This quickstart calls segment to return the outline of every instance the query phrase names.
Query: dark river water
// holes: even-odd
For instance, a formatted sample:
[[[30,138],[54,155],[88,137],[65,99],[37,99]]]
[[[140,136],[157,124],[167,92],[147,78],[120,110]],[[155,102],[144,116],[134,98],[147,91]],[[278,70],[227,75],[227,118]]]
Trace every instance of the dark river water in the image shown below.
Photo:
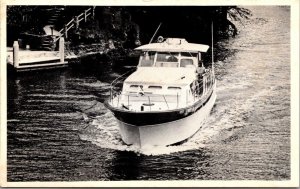
[[[113,180],[249,180],[285,180],[290,179],[290,43],[290,11],[288,7],[277,7],[249,7],[253,14],[252,18],[241,25],[239,36],[218,43],[217,54],[226,54],[226,57],[216,61],[217,89],[217,100],[210,116],[198,133],[186,142],[178,146],[158,147],[140,151],[122,143],[116,122],[111,113],[104,107],[103,102],[109,95],[109,83],[129,68],[112,66],[94,57],[84,60],[86,67],[72,67],[62,70],[54,70],[47,72],[36,72],[8,78],[8,111],[7,137],[8,141],[7,151],[8,165],[8,181],[90,181]]]

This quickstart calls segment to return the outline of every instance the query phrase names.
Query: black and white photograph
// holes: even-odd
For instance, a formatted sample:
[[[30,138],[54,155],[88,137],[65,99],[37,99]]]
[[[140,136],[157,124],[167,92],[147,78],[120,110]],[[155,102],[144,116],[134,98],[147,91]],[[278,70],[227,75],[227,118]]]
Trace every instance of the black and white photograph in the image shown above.
[[[266,0],[254,3],[250,1],[229,1],[223,4],[217,1],[180,1],[131,1],[97,2],[90,1],[71,4],[64,2],[53,4],[39,4],[25,1],[5,2],[1,7],[1,183],[2,187],[36,187],[131,186],[194,186],[198,187],[211,186],[299,187],[299,1],[293,0],[272,2]]]

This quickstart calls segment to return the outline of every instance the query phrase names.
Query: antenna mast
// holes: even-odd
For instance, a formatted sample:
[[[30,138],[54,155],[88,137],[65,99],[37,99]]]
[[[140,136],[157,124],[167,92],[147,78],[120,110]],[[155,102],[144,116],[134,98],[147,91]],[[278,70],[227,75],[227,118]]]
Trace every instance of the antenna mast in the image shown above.
[[[211,54],[212,58],[212,70],[214,73],[214,51],[213,42],[214,44],[213,37],[213,32],[214,34],[213,29],[213,22],[212,20],[211,27],[211,33],[212,41],[211,39],[212,45],[212,56]]]
[[[153,35],[149,43],[150,44],[155,36],[160,27],[162,23],[160,23]]]

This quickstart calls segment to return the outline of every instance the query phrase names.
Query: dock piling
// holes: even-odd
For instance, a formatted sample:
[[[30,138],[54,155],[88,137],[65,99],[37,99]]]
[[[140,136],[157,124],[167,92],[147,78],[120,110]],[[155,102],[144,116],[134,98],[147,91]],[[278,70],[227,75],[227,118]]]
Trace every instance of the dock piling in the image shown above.
[[[65,57],[64,52],[64,39],[62,36],[59,40],[59,47],[60,61],[62,63],[64,63],[64,55]]]
[[[66,24],[64,27],[65,37],[67,40],[68,36],[68,32],[67,34],[68,30],[68,26]]]
[[[85,10],[84,13],[84,20],[86,23],[87,19],[87,10]]]
[[[77,16],[75,16],[74,22],[75,20],[75,25],[76,31],[79,27],[79,17]]]
[[[14,41],[13,46],[13,66],[16,68],[20,67],[19,66],[19,46],[18,41]]]
[[[95,19],[95,6],[93,6],[92,11],[92,18]]]

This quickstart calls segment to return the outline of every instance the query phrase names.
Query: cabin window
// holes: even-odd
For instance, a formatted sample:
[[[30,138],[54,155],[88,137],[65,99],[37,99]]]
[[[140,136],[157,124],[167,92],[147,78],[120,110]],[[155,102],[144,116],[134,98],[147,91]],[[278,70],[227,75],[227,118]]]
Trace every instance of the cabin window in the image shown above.
[[[171,86],[167,88],[170,90],[181,90],[181,87],[177,87]]]
[[[140,86],[138,85],[130,85],[130,88],[138,88]]]
[[[178,62],[178,59],[179,53],[164,52],[161,52],[157,53],[157,61],[162,62]]]
[[[193,60],[191,59],[181,59],[180,62],[180,67],[186,67],[193,66]]]
[[[169,52],[158,52],[157,55],[155,66],[158,67],[178,67],[178,59],[179,53]]]
[[[162,89],[162,86],[149,86],[148,89]]]
[[[178,67],[178,63],[176,62],[156,62],[155,66],[158,67]]]
[[[143,52],[140,57],[140,61],[139,66],[142,67],[152,67],[154,63],[155,52]]]

